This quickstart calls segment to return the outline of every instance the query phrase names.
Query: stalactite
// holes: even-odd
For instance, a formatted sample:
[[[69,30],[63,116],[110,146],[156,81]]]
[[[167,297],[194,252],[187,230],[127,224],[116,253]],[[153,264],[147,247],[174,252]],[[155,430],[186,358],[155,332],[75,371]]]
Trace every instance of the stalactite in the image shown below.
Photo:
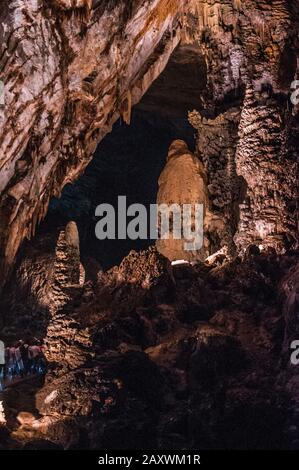
[[[65,10],[83,9],[92,10],[93,0],[52,0],[53,5]]]
[[[50,4],[53,8],[58,10],[57,14],[60,15],[61,11],[70,18],[78,18],[83,22],[81,23],[86,23],[90,18],[93,6],[93,0],[51,0]]]
[[[215,4],[213,10],[213,26],[211,27],[217,27],[221,24],[222,20],[222,14],[221,5],[219,4]]]
[[[260,15],[256,13],[252,16],[252,22],[253,22],[255,26],[256,34],[260,37],[262,46],[264,46],[267,38],[269,35],[269,28],[265,18]]]
[[[209,20],[209,6],[206,4],[204,4],[203,7],[203,11],[202,15],[203,21],[203,26],[206,27],[208,26]]]
[[[216,3],[213,5],[209,5],[205,3],[202,5],[197,5],[195,8],[196,14],[198,17],[199,29],[208,28],[212,30],[218,29],[218,28],[221,23],[223,18],[222,11],[222,7],[220,3]]]
[[[265,41],[265,24],[264,20],[262,20],[258,22],[257,28],[257,32],[262,41],[263,44]]]
[[[36,230],[38,222],[40,209],[40,205],[38,205],[33,215],[30,230],[30,238],[33,238],[36,232]]]
[[[233,8],[238,11],[242,11],[243,8],[242,3],[243,3],[242,0],[233,0]]]
[[[127,125],[130,125],[131,121],[132,107],[132,96],[130,90],[129,90],[125,99],[122,104],[121,109],[121,115],[124,121]]]
[[[182,26],[181,31],[182,41],[187,44],[193,44],[200,39],[201,32],[203,28],[203,5],[196,0],[190,0],[190,2],[186,2],[182,7],[180,13],[180,22]],[[194,19],[197,19],[198,24],[198,28],[194,28]]]

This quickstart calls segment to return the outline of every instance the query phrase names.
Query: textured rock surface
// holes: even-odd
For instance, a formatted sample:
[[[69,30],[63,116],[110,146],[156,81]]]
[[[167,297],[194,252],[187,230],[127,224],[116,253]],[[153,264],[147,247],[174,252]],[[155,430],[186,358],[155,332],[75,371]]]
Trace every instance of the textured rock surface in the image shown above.
[[[65,228],[54,233],[38,237],[33,244],[29,243],[24,248],[11,283],[7,287],[6,292],[1,296],[0,307],[2,323],[6,321],[10,314],[13,322],[5,334],[9,337],[16,330],[23,328],[23,336],[30,336],[36,332],[39,336],[45,334],[49,318],[55,317],[62,310],[66,310],[69,303],[81,292],[84,281],[84,269],[81,263],[78,231],[75,222],[69,222]]]
[[[0,169],[1,222],[0,233],[1,267],[3,274],[12,262],[21,241],[35,232],[36,225],[46,213],[49,201],[53,194],[58,195],[65,183],[75,180],[86,166],[99,142],[120,114],[129,122],[131,106],[138,101],[156,77],[161,73],[171,53],[180,40],[177,16],[184,2],[177,0],[136,1],[134,6],[129,2],[94,2],[94,9],[90,8],[91,2],[45,2],[40,0],[20,1],[3,1],[0,20],[1,28],[1,75],[5,88],[5,106],[2,110],[0,145],[1,152]],[[177,28],[177,34],[172,33]]]
[[[210,211],[216,219],[223,221],[217,230],[210,234],[210,254],[226,246],[231,254],[235,252],[233,237],[238,227],[239,215],[239,205],[244,195],[244,191],[242,178],[237,175],[235,157],[238,140],[238,127],[240,119],[240,114],[239,109],[233,107],[228,111],[221,113],[214,119],[205,118],[196,111],[189,113],[189,118],[190,122],[197,131],[198,135],[197,142],[197,156],[202,160],[207,178],[207,186]]]
[[[96,284],[86,283],[50,318],[46,319],[45,347],[50,368],[44,384],[36,384],[34,391],[34,405],[26,424],[21,413],[16,426],[12,407],[22,412],[28,391],[21,387],[19,399],[13,393],[7,402],[11,443],[11,447],[26,445],[36,446],[37,442],[47,440],[65,448],[173,448],[296,448],[296,437],[288,431],[295,424],[296,408],[290,398],[297,395],[297,368],[285,368],[284,356],[288,359],[291,323],[295,321],[294,292],[298,257],[294,254],[279,256],[250,249],[243,260],[238,258],[233,261],[216,260],[214,264],[171,268],[168,261],[152,249],[139,253],[132,252],[119,266],[105,273],[100,273]],[[61,297],[53,291],[51,303]],[[15,326],[15,335],[20,333]]]
[[[156,245],[159,252],[172,261],[179,260],[194,261],[199,260],[204,261],[211,252],[208,236],[219,227],[223,232],[223,222],[220,217],[210,211],[210,205],[208,193],[207,176],[203,164],[189,149],[184,141],[178,140],[172,143],[169,149],[166,165],[159,178],[159,188],[156,202],[159,206],[159,238]],[[198,206],[202,206],[202,212],[198,212]],[[196,237],[200,232],[202,237]],[[187,216],[190,220],[187,225]],[[195,248],[197,243],[200,248]],[[166,206],[166,211],[162,208]],[[194,245],[194,249],[189,249]]]
[[[280,250],[296,241],[296,211],[294,203],[297,197],[297,151],[294,146],[294,141],[298,135],[298,117],[289,100],[291,85],[297,74],[298,40],[298,4],[279,1],[273,3],[249,1],[229,2],[198,2],[195,15],[199,17],[199,28],[198,35],[201,51],[207,62],[208,87],[203,94],[203,107],[199,110],[203,118],[193,113],[189,118],[198,131],[198,152],[205,155],[210,181],[216,173],[221,182],[212,182],[210,188],[211,199],[229,217],[228,239],[236,233],[235,240],[238,249],[244,249],[253,241],[263,246],[275,246]],[[232,196],[230,184],[236,172],[241,179],[241,199],[235,191]],[[219,130],[219,141],[213,132],[213,126],[215,131]],[[217,155],[221,158],[219,164],[214,160]],[[227,191],[222,187],[227,183]],[[238,117],[237,109],[242,111]],[[208,140],[209,146],[204,145]]]
[[[294,203],[298,196],[297,177],[298,165],[296,153],[289,147],[291,134],[293,132],[290,112],[287,112],[287,102],[282,106],[277,96],[272,96],[272,91],[259,94],[248,88],[245,98],[240,127],[240,140],[236,157],[238,174],[242,175],[246,182],[247,188],[245,200],[240,206],[240,221],[236,243],[241,247],[251,242],[255,241],[264,246],[270,245],[280,249],[293,244],[297,239],[296,213]]]
[[[172,143],[169,150],[166,165],[159,178],[159,189],[157,197],[157,204],[162,207],[165,205],[168,209],[175,208],[174,212],[162,211],[159,215],[159,240],[157,240],[157,250],[171,260],[188,260],[205,259],[204,248],[201,247],[197,250],[187,251],[185,244],[195,243],[195,238],[187,238],[184,223],[184,209],[184,205],[190,205],[190,225],[195,227],[196,205],[203,205],[203,210],[202,214],[204,218],[209,208],[209,204],[207,190],[206,175],[202,164],[189,150],[185,142],[180,140]],[[201,230],[198,226],[199,219],[196,223],[196,230]],[[165,216],[169,222],[165,224]],[[189,214],[185,211],[185,215]]]
[[[295,208],[296,190],[296,171],[298,123],[289,100],[291,82],[296,78],[298,46],[298,4],[277,0],[271,6],[266,2],[228,0],[224,2],[205,0],[193,0],[189,2],[163,0],[130,2],[79,2],[30,0],[25,1],[4,2],[1,12],[1,34],[2,40],[1,75],[5,88],[5,106],[2,110],[1,136],[0,241],[2,273],[12,263],[21,241],[34,233],[37,224],[45,214],[52,194],[59,195],[65,183],[75,180],[85,167],[102,137],[110,130],[113,123],[120,114],[126,122],[130,123],[131,109],[162,71],[175,47],[182,37],[186,54],[197,55],[206,88],[195,104],[200,100],[203,114],[214,119],[235,100],[245,98],[241,108],[241,119],[236,157],[230,156],[239,176],[244,178],[247,189],[240,206],[239,225],[235,239],[239,250],[254,240],[265,246],[273,244],[280,248],[294,242],[296,222]],[[235,147],[235,128],[230,139]]]
[[[196,156],[204,164],[210,208],[224,224],[222,232],[211,238],[212,252],[226,245],[230,256],[215,255],[209,263],[171,268],[168,261],[153,248],[140,253],[131,252],[118,267],[99,273],[95,281],[84,281],[75,224],[48,234],[43,233],[22,248],[12,281],[1,298],[1,332],[6,340],[16,340],[27,332],[44,339],[49,368],[45,381],[24,385],[7,397],[8,426],[6,447],[43,446],[50,442],[62,448],[155,448],[160,449],[249,448],[299,448],[298,421],[298,367],[290,364],[290,343],[298,334],[298,252],[287,248],[296,247],[296,217],[298,134],[298,110],[290,101],[290,84],[297,75],[298,39],[298,2],[242,0],[193,0],[182,17],[184,2],[164,0],[127,2],[15,1],[5,1],[0,14],[2,33],[1,77],[5,84],[6,107],[2,108],[0,171],[0,241],[2,271],[1,283],[22,239],[30,235],[45,212],[51,194],[59,194],[65,182],[75,180],[90,159],[96,145],[119,115],[129,124],[131,108],[162,70],[176,44],[182,39],[182,49],[177,51],[176,61],[197,64],[204,78],[189,118],[198,134]],[[161,81],[156,87],[157,96],[166,96]],[[232,257],[237,248],[243,257]],[[193,55],[189,62],[181,52]],[[166,111],[173,117],[173,105]],[[149,99],[144,109],[152,108]]]

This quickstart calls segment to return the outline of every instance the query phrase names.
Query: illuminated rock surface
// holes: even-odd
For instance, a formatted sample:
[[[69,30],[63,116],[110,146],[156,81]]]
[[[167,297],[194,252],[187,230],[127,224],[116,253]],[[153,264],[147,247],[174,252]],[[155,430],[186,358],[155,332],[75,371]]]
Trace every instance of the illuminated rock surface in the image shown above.
[[[299,3],[286,1],[140,0],[132,2],[4,0],[0,11],[0,78],[4,83],[5,106],[1,106],[0,149],[0,255],[1,271],[0,326],[4,341],[14,341],[26,335],[44,340],[49,367],[46,377],[20,383],[2,395],[7,426],[0,429],[2,448],[114,448],[188,449],[223,448],[299,448],[298,415],[298,368],[290,364],[290,342],[298,338],[298,211],[297,207],[298,109],[290,100],[291,82],[297,78]],[[139,145],[132,160],[137,169],[124,187],[133,190],[140,183],[138,171],[155,167],[155,176],[163,168],[170,143],[186,135],[184,119],[189,121],[196,136],[195,149],[183,152],[192,163],[199,162],[205,177],[192,183],[190,199],[207,199],[212,229],[208,236],[208,254],[219,253],[208,263],[174,266],[153,247],[129,253],[117,267],[102,271],[100,255],[91,259],[83,235],[86,222],[89,231],[94,230],[94,198],[100,203],[113,185],[115,156],[106,144],[105,151],[110,163],[103,179],[100,157],[74,187],[75,208],[87,213],[78,223],[71,214],[53,224],[56,214],[33,236],[53,196],[59,196],[67,183],[77,180],[92,158],[97,146],[121,115],[123,122],[132,124]],[[155,137],[161,132],[162,163],[146,153],[148,141],[142,139],[147,126]],[[167,185],[177,192],[179,184],[167,169]],[[125,147],[122,132],[113,129],[110,137]],[[140,116],[144,120],[140,129],[135,125]],[[60,208],[68,202],[64,192]]]

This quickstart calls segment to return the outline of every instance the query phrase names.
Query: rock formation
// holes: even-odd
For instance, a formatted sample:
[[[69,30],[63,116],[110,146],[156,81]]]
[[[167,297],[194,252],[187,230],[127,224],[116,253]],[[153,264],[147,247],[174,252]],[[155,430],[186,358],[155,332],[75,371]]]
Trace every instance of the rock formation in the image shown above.
[[[200,260],[204,261],[210,253],[208,236],[216,227],[217,223],[221,226],[221,220],[217,219],[210,211],[210,207],[207,184],[207,176],[202,163],[188,148],[184,141],[174,141],[170,147],[166,165],[159,179],[159,189],[157,197],[157,203],[159,207],[158,221],[159,229],[159,238],[157,242],[157,250],[171,261],[179,260],[192,261]],[[188,224],[193,229],[189,235],[186,231],[187,215],[189,219]],[[197,242],[200,246],[191,250],[189,246]],[[198,206],[202,206],[202,212],[197,214]],[[166,212],[162,209],[165,204]],[[199,214],[199,220],[195,220]]]
[[[216,259],[212,265],[178,266],[170,267],[170,263],[153,248],[145,252],[131,254],[116,268],[100,274],[96,283],[88,283],[71,295],[69,304],[60,305],[59,311],[45,321],[47,325],[45,344],[50,367],[44,384],[40,384],[36,391],[37,415],[35,411],[24,426],[23,415],[18,417],[19,424],[11,436],[11,447],[17,442],[36,447],[38,442],[46,439],[63,448],[92,448],[96,449],[153,447],[158,449],[171,448],[296,448],[296,436],[293,431],[296,415],[290,397],[296,395],[298,375],[293,368],[288,371],[280,360],[284,342],[287,350],[288,339],[284,337],[284,324],[294,321],[294,294],[288,291],[281,298],[286,310],[281,307],[280,297],[295,275],[298,258],[295,254],[278,256],[273,253],[260,253],[256,250],[249,250],[243,260],[237,258],[232,261]],[[7,408],[8,423],[14,423],[14,409]]]
[[[195,15],[200,20],[197,33],[202,53],[206,59],[208,74],[208,85],[203,97],[204,104],[199,118],[191,114],[191,121],[199,131],[198,144],[200,151],[206,138],[202,133],[202,122],[208,124],[208,135],[211,134],[211,126],[219,126],[222,112],[224,128],[220,132],[223,148],[220,152],[222,160],[230,160],[230,165],[212,162],[219,150],[216,137],[205,152],[210,171],[224,171],[222,182],[227,180],[226,173],[232,170],[241,178],[241,199],[235,191],[230,196],[216,183],[225,201],[219,201],[223,212],[230,211],[231,233],[239,250],[243,250],[254,241],[263,247],[274,246],[280,251],[296,243],[298,215],[294,203],[297,197],[297,151],[293,145],[298,135],[298,118],[295,107],[290,98],[292,80],[297,78],[298,36],[298,4],[279,1],[272,6],[265,2],[250,1],[234,2],[216,2],[202,1],[197,4]],[[214,187],[210,187],[214,201],[218,204]],[[233,201],[238,201],[231,220]],[[241,111],[241,117],[236,113],[235,104]],[[193,37],[192,26],[188,30]]]
[[[1,198],[0,215],[1,284],[13,261],[21,241],[35,233],[36,226],[46,213],[50,198],[54,195],[59,195],[64,185],[76,179],[90,160],[98,143],[109,130],[120,114],[125,113],[125,120],[129,120],[129,108],[137,102],[166,65],[170,55],[181,39],[178,18],[184,4],[182,0],[167,0],[143,1],[133,6],[127,1],[116,2],[50,1],[11,1],[3,2],[0,15],[1,55],[1,79],[4,84],[5,105],[2,111],[0,146],[0,194]]]
[[[299,368],[290,362],[290,343],[298,337],[298,106],[291,97],[292,83],[298,76],[298,39],[299,9],[297,1],[233,0],[139,0],[133,1],[3,0],[0,15],[0,78],[4,86],[0,109],[0,286],[7,284],[0,297],[0,332],[7,343],[28,334],[44,341],[48,363],[47,374],[9,392],[4,408],[7,424],[1,431],[2,447],[85,449],[132,449],[299,448],[298,417]],[[148,93],[138,112],[154,111],[180,125],[179,117],[187,115],[196,133],[196,149],[191,152],[181,140],[173,143],[160,183],[158,202],[204,202],[206,241],[203,251],[189,257],[203,262],[172,267],[168,259],[185,258],[180,242],[151,248],[140,252],[133,251],[117,266],[105,272],[96,267],[90,277],[80,249],[79,230],[74,222],[45,225],[33,237],[53,195],[59,196],[64,185],[77,179],[92,157],[96,147],[119,117],[128,125],[132,120],[132,108],[153,84],[153,96]],[[170,77],[182,69],[193,75],[189,89],[177,98],[184,80]],[[166,80],[162,73],[169,61]]]
[[[0,237],[2,284],[23,238],[32,236],[38,223],[45,215],[51,195],[59,195],[65,184],[76,179],[86,166],[98,144],[121,113],[129,124],[131,106],[137,103],[165,66],[172,52],[179,42],[194,44],[206,64],[207,84],[202,100],[204,112],[214,113],[232,97],[245,98],[242,108],[238,148],[234,162],[238,175],[244,178],[247,193],[240,207],[239,224],[235,240],[239,249],[257,239],[261,245],[275,244],[280,249],[294,241],[296,226],[295,206],[292,202],[296,197],[295,181],[297,152],[294,142],[298,134],[296,116],[292,116],[292,105],[289,100],[290,89],[297,72],[298,5],[277,0],[273,8],[265,2],[228,0],[227,2],[166,0],[108,3],[85,1],[4,1],[1,12],[1,79],[4,84],[5,105],[2,109],[1,140]],[[281,194],[279,187],[281,182],[285,188]]]
[[[197,142],[197,152],[202,160],[207,178],[207,187],[210,207],[210,211],[214,216],[222,221],[218,230],[214,231],[211,241],[210,255],[225,246],[230,254],[235,252],[234,241],[234,236],[238,227],[239,215],[239,206],[244,196],[244,183],[241,177],[237,174],[235,158],[238,141],[238,130],[240,119],[240,113],[238,108],[233,107],[224,113],[220,113],[215,119],[204,118],[198,111],[189,112],[189,120],[198,133]]]

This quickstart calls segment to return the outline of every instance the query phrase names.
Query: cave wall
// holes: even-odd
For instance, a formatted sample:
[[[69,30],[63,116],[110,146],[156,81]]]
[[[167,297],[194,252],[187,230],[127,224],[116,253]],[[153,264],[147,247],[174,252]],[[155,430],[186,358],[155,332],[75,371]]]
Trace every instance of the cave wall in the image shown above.
[[[19,1],[3,1],[0,16],[1,56],[1,70],[0,79],[4,82],[5,104],[1,110],[0,149],[0,239],[2,284],[22,240],[34,234],[36,226],[46,213],[50,198],[54,195],[58,196],[66,183],[75,180],[90,160],[98,143],[120,115],[129,123],[131,106],[137,102],[165,66],[171,53],[180,40],[180,29],[177,19],[184,3],[180,0],[164,0],[129,2],[125,1],[89,2],[45,1],[39,0]]]
[[[240,120],[240,108],[236,107],[235,106],[223,113],[218,114],[215,118],[205,118],[196,110],[189,114],[189,120],[197,132],[197,154],[204,166],[205,172],[207,176],[207,184],[210,214],[222,222],[218,229],[215,223],[215,229],[210,232],[210,247],[209,256],[221,249],[224,249],[232,255],[236,252],[234,237],[238,227],[239,217],[239,205],[242,200],[243,194],[243,180],[237,173],[235,156],[238,143],[238,131]]]
[[[215,264],[173,268],[153,248],[143,253],[132,253],[115,269],[99,274],[95,283],[83,283],[76,229],[73,224],[57,234],[56,240],[36,239],[25,251],[12,290],[14,303],[31,297],[27,318],[22,307],[13,309],[13,315],[4,307],[7,338],[16,339],[28,329],[45,340],[48,359],[53,367],[35,400],[40,419],[35,420],[35,429],[44,428],[43,435],[66,448],[83,445],[79,434],[83,433],[90,448],[128,447],[177,448],[267,448],[298,447],[298,414],[291,398],[298,398],[298,374],[290,370],[282,371],[287,377],[279,378],[281,362],[289,360],[289,343],[298,332],[298,267],[293,253],[282,256],[250,248],[243,259],[215,259]],[[202,162],[208,175],[209,198],[212,209],[227,221],[226,241],[240,249],[253,242],[282,248],[293,243],[296,233],[296,166],[298,134],[296,110],[289,101],[290,83],[296,75],[298,2],[237,0],[189,2],[188,15],[175,19],[180,2],[92,2],[47,1],[5,2],[1,14],[4,42],[2,77],[7,78],[5,120],[1,132],[1,192],[0,221],[2,269],[11,263],[21,240],[32,233],[33,226],[44,213],[51,194],[58,194],[65,183],[76,178],[88,162],[96,145],[120,114],[129,123],[131,106],[160,72],[180,38],[205,61],[206,86],[189,117],[198,135],[196,155]],[[287,422],[288,411],[294,411],[293,421]],[[264,231],[274,219],[271,232]],[[285,384],[291,394],[285,397]]]
[[[230,112],[235,105],[241,111],[237,146],[235,125],[229,138],[236,151],[235,159],[218,170],[229,173],[234,165],[237,175],[243,179],[244,198],[238,201],[238,194],[233,194],[220,212],[234,216],[228,235],[240,250],[255,240],[262,245],[274,245],[280,248],[293,244],[296,237],[297,157],[298,118],[289,98],[291,83],[297,76],[298,38],[298,2],[274,1],[230,0],[222,2],[211,0],[194,0],[187,2],[177,0],[85,2],[26,0],[4,1],[1,12],[1,79],[4,83],[5,106],[1,108],[0,151],[0,238],[2,285],[22,240],[33,235],[37,225],[46,213],[52,195],[59,196],[64,185],[77,179],[90,160],[98,143],[120,115],[129,124],[131,117],[131,108],[161,73],[179,42],[197,52],[205,64],[206,89],[200,98],[202,106],[196,100],[195,107],[200,116],[214,121],[217,128],[220,114]],[[205,160],[213,175],[220,172],[215,168],[215,149],[202,149],[201,124],[198,134],[198,156]],[[219,151],[222,161],[230,160],[225,149]],[[216,191],[223,193],[223,181],[216,183]],[[214,186],[210,197],[215,203]],[[239,207],[232,207],[237,200]]]
[[[207,1],[198,3],[190,16],[185,41],[196,41],[207,64],[207,88],[202,97],[202,108],[190,114],[190,121],[198,132],[197,154],[207,166],[210,183],[210,200],[215,209],[227,219],[227,229],[222,240],[242,251],[251,243],[256,243],[264,248],[270,246],[281,250],[296,245],[298,217],[296,202],[298,198],[298,151],[295,144],[298,134],[298,108],[291,103],[291,83],[298,75],[298,2],[272,1],[232,1],[222,2]]]

